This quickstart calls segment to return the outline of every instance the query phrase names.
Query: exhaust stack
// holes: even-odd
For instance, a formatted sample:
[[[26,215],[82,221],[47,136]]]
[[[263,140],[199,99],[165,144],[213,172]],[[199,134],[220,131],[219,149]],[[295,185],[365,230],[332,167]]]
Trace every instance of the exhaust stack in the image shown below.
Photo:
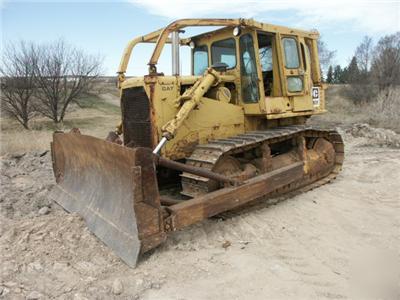
[[[171,33],[171,37],[172,49],[171,48],[172,56],[172,75],[175,76],[179,76],[180,74],[180,65],[179,48],[180,44],[179,31],[175,31]]]

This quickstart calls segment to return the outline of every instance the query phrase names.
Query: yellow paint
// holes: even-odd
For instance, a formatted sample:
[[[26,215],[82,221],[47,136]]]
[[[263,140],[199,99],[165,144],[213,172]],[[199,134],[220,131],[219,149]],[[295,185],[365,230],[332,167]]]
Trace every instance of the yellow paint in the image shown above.
[[[140,86],[144,87],[150,102],[153,114],[153,142],[157,144],[163,135],[173,136],[162,151],[163,156],[175,159],[188,157],[196,144],[202,144],[214,139],[232,136],[251,130],[257,130],[289,124],[302,124],[310,115],[325,113],[324,87],[321,82],[317,44],[318,33],[313,31],[308,32],[274,25],[260,23],[250,19],[190,19],[176,21],[166,27],[131,41],[124,52],[119,71],[120,86],[121,90]],[[210,49],[212,42],[233,37],[236,43],[237,62],[235,67],[223,73],[210,71],[203,76],[166,76],[155,73],[155,66],[164,44],[169,42],[168,33],[189,26],[204,26],[217,24],[227,26],[217,30],[181,40],[182,46],[192,41],[197,45],[205,45]],[[256,103],[245,103],[242,99],[239,38],[232,35],[232,28],[240,24],[242,31],[241,35],[250,33],[253,37],[256,60],[260,100]],[[150,42],[156,44],[150,63],[150,74],[143,77],[125,77],[125,72],[133,47],[139,42]],[[264,33],[272,37],[273,79],[271,96],[265,96],[257,37],[257,33]],[[283,37],[291,37],[296,40],[299,54],[299,67],[295,69],[285,68],[285,57],[282,42]],[[303,81],[303,90],[299,92],[289,92],[287,88],[287,76],[299,76]],[[220,101],[216,100],[216,89],[229,86],[231,94],[231,100]],[[320,107],[314,107],[312,99],[312,86],[320,87]],[[211,57],[209,53],[209,67],[211,64]]]

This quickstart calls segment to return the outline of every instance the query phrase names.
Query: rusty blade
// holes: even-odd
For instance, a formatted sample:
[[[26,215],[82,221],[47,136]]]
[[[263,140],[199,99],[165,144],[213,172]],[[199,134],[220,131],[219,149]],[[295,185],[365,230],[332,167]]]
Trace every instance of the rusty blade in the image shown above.
[[[134,207],[135,187],[142,182],[135,182],[134,168],[135,164],[135,150],[85,135],[69,133],[57,133],[53,134],[52,152],[54,173],[56,177],[57,185],[52,191],[51,198],[58,203],[68,211],[80,214],[86,222],[89,229],[130,266],[135,266],[141,249]]]

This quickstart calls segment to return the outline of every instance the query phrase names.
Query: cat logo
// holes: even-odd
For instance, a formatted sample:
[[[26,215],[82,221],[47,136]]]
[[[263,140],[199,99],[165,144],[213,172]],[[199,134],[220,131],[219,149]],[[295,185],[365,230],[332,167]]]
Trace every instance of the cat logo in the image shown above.
[[[313,106],[315,107],[319,107],[320,105],[320,91],[318,87],[313,87],[312,90],[312,94]]]
[[[168,86],[162,86],[162,91],[172,91],[174,87],[172,86],[174,85],[170,85]]]

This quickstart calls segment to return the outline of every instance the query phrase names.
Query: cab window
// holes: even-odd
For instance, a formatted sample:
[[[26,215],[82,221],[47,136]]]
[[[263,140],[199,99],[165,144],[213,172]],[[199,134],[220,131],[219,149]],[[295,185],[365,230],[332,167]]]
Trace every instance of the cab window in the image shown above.
[[[298,53],[297,42],[294,38],[283,38],[282,41],[284,50],[285,58],[285,67],[289,69],[295,69],[300,67],[299,57]]]
[[[220,63],[224,63],[228,65],[228,69],[233,68],[236,66],[236,52],[235,39],[231,38],[228,39],[215,42],[211,45],[211,50],[212,64]]]
[[[258,79],[257,68],[254,49],[253,39],[250,34],[246,34],[240,37],[240,43],[241,77],[242,97],[243,101],[247,103],[254,103],[258,102],[259,98],[259,92]]]
[[[303,81],[301,77],[299,76],[288,76],[287,79],[288,91],[292,93],[299,92],[301,92],[303,89]]]
[[[193,49],[193,74],[196,75],[202,75],[208,67],[208,52],[207,47],[208,46],[204,45],[203,46],[199,46]]]
[[[262,33],[258,33],[257,36],[259,48],[259,57],[261,66],[262,76],[264,87],[265,96],[271,96],[272,94],[274,84],[273,59],[273,42],[274,36],[269,34]]]

